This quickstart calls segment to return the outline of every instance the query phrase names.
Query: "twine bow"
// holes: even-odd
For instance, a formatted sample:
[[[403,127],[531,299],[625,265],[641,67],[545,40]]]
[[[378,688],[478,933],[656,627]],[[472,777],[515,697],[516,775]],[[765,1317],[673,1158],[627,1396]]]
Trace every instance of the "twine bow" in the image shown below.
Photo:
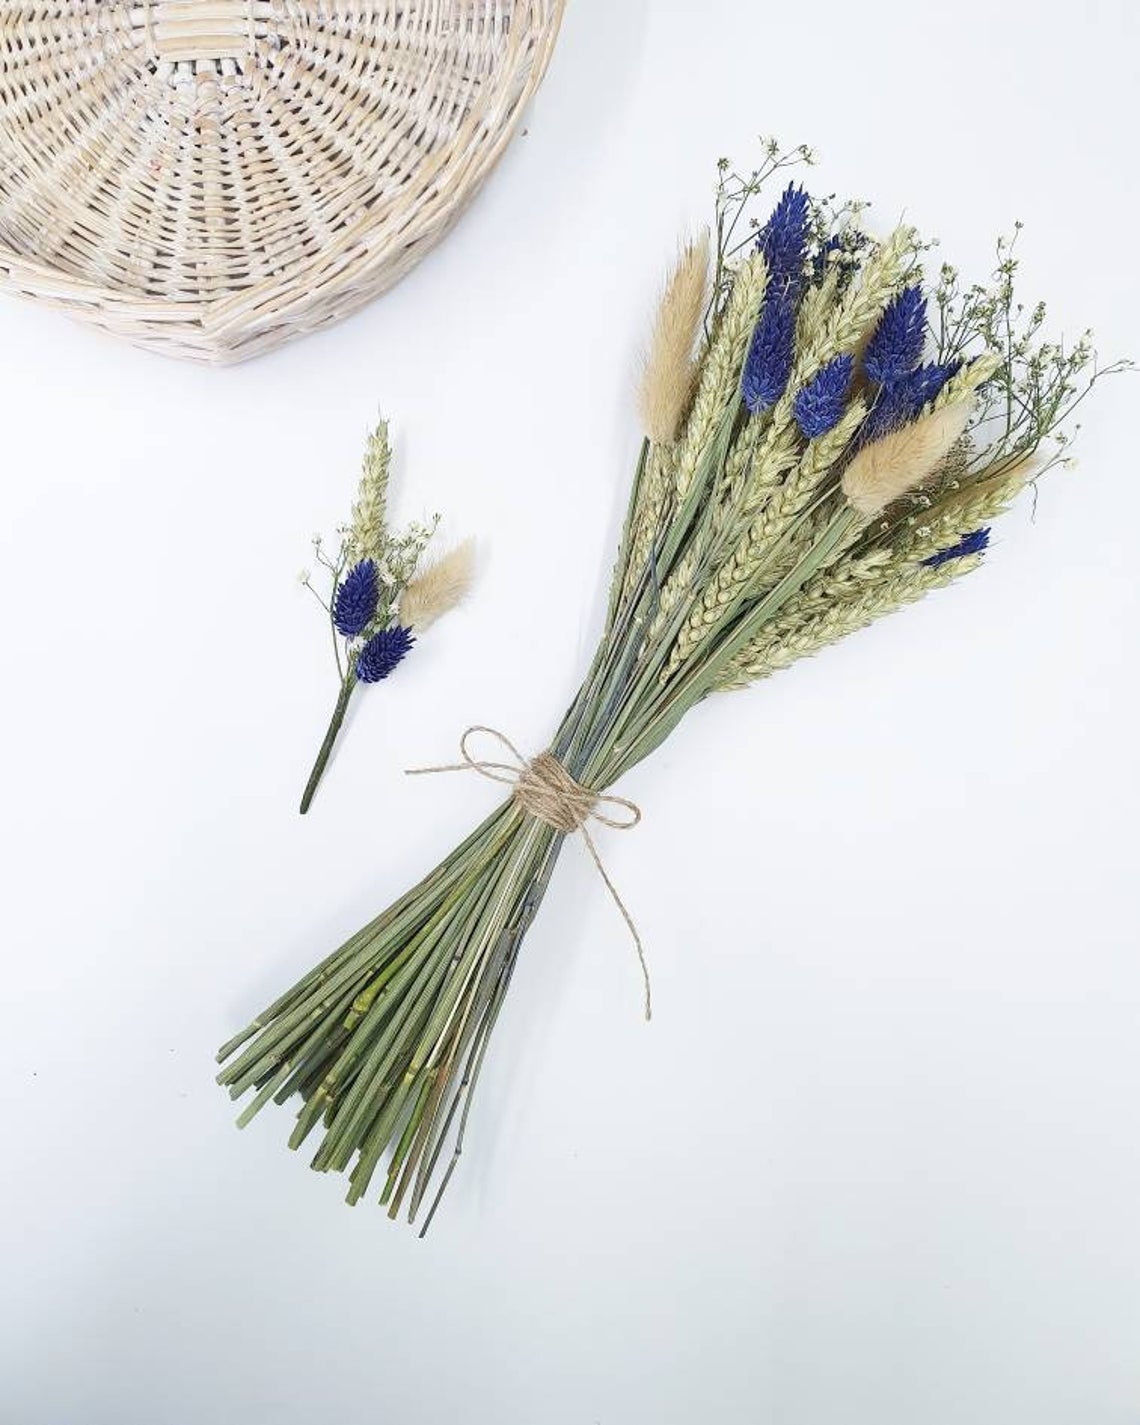
[[[485,778],[511,786],[513,798],[523,810],[565,836],[580,832],[597,870],[630,931],[643,975],[645,1018],[651,1019],[651,990],[647,960],[637,927],[603,864],[588,825],[590,820],[617,830],[630,830],[642,820],[642,812],[635,803],[622,797],[594,792],[575,780],[560,760],[547,750],[528,761],[501,731],[477,724],[464,731],[459,744],[462,762],[409,769],[406,775],[425,775],[457,771],[474,771]],[[513,764],[475,758],[468,749],[469,740],[478,733],[493,738],[515,758]],[[599,809],[605,805],[623,812],[623,816],[610,815]]]

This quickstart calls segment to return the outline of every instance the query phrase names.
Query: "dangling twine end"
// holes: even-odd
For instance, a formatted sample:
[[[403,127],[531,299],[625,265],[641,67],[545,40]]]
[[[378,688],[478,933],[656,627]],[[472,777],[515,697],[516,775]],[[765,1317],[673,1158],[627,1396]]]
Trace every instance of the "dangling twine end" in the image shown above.
[[[579,828],[595,865],[629,929],[636,951],[641,969],[644,985],[644,1017],[647,1022],[652,1019],[651,983],[647,959],[641,938],[631,915],[606,871],[589,830],[584,823]],[[637,822],[621,823],[622,829],[631,829]]]
[[[474,771],[485,778],[511,786],[513,799],[528,813],[563,835],[580,832],[595,866],[631,933],[644,980],[644,1019],[652,1020],[651,984],[646,953],[635,923],[603,865],[587,823],[590,819],[616,830],[630,830],[642,820],[642,810],[632,801],[611,795],[601,795],[578,783],[554,754],[547,751],[528,761],[502,732],[482,725],[469,726],[460,740],[461,763],[406,769],[405,775],[422,775],[458,771]],[[476,759],[468,750],[469,739],[480,732],[494,739],[515,758],[513,764]],[[597,810],[601,806],[613,807],[625,815],[616,817]]]

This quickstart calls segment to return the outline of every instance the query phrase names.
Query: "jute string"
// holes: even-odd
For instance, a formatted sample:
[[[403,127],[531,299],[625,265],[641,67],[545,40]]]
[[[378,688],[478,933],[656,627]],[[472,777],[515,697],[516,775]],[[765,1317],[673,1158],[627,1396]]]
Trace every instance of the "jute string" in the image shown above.
[[[477,724],[465,730],[459,744],[462,762],[408,769],[406,775],[424,775],[471,770],[488,779],[511,786],[513,798],[523,810],[565,836],[580,832],[597,870],[631,933],[643,976],[645,1019],[651,1019],[651,988],[647,960],[641,938],[632,917],[605,868],[588,825],[591,820],[616,830],[630,830],[642,820],[642,812],[634,802],[621,797],[595,792],[576,781],[559,759],[547,750],[528,761],[501,731]],[[480,734],[493,738],[515,758],[513,764],[475,758],[469,750],[469,739]],[[602,811],[605,806],[625,814],[616,816]]]

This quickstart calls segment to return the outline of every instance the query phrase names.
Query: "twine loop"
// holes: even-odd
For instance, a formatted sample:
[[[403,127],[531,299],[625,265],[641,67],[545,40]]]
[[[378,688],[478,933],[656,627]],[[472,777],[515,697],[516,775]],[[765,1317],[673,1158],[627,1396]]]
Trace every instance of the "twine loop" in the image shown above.
[[[406,775],[426,775],[457,771],[473,771],[486,778],[510,786],[513,800],[527,813],[562,835],[581,834],[598,872],[625,921],[634,942],[643,977],[645,1018],[651,1019],[651,991],[647,960],[639,932],[602,862],[588,824],[591,820],[616,830],[631,830],[643,819],[640,807],[626,798],[599,793],[579,783],[549,749],[528,761],[502,731],[476,724],[463,733],[459,746],[462,762],[409,769]],[[510,763],[476,758],[469,749],[469,740],[480,734],[496,740],[515,760]]]

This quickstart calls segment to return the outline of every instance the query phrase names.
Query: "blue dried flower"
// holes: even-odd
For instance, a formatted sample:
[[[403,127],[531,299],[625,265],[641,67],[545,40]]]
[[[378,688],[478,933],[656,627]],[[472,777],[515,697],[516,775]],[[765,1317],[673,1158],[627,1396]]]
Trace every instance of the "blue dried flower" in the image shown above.
[[[790,182],[758,236],[757,247],[764,255],[768,270],[770,288],[792,284],[797,291],[802,280],[809,221],[810,197],[803,188]]]
[[[917,416],[925,406],[935,399],[947,382],[961,370],[961,361],[953,361],[948,363],[928,363],[919,367],[897,384],[900,398],[908,402],[912,416]]]
[[[375,683],[387,677],[404,658],[415,641],[409,629],[396,625],[379,631],[365,643],[356,660],[355,669],[358,680],[367,683]]]
[[[377,567],[373,559],[366,559],[353,567],[339,585],[334,603],[333,616],[336,628],[345,638],[353,638],[361,634],[376,613],[379,597],[379,583]]]
[[[984,526],[962,537],[956,544],[938,552],[922,561],[926,567],[937,568],[953,560],[981,553],[989,546],[990,528]]]
[[[783,394],[791,374],[794,355],[795,309],[791,292],[770,293],[753,335],[742,373],[741,394],[747,409],[754,414],[767,410],[775,404]]]
[[[800,187],[790,183],[757,238],[757,249],[763,253],[768,268],[767,295],[746,357],[741,384],[742,397],[747,408],[753,414],[769,409],[784,394],[791,372],[794,354],[796,305],[803,283],[810,205],[809,195]]]
[[[911,373],[921,360],[926,341],[926,300],[919,286],[911,286],[899,293],[886,308],[866,347],[863,364],[868,377],[882,385],[889,386]]]
[[[812,275],[815,281],[819,281],[826,275],[832,255],[836,253],[842,253],[844,246],[844,239],[838,235],[832,235],[820,246],[813,259],[812,268]]]
[[[795,418],[803,435],[809,439],[823,435],[837,424],[843,413],[846,395],[853,372],[854,361],[851,355],[845,353],[828,362],[806,386],[796,395],[793,407]]]
[[[877,439],[916,418],[927,404],[934,400],[948,381],[961,369],[961,362],[955,361],[948,363],[927,363],[882,390],[863,427],[862,438],[865,442]]]

